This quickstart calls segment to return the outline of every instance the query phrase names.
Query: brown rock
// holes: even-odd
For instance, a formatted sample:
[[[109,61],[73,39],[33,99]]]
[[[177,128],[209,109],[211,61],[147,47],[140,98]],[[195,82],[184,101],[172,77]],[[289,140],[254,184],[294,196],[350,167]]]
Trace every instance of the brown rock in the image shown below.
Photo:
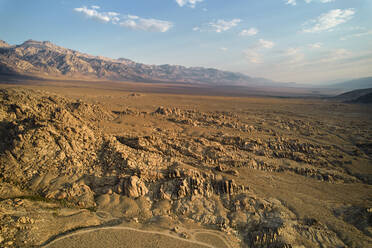
[[[145,184],[141,180],[141,179],[136,176],[131,176],[125,181],[123,187],[126,196],[135,198],[146,195],[148,192],[148,190]]]

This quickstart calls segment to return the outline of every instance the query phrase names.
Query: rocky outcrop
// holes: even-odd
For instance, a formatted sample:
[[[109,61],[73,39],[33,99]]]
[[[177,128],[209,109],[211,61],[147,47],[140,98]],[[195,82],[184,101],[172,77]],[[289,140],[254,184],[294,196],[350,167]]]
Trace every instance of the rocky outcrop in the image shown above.
[[[160,198],[165,199],[181,199],[187,197],[191,198],[199,196],[205,197],[209,197],[214,194],[217,195],[232,195],[240,193],[245,192],[246,188],[242,185],[237,185],[234,180],[226,179],[222,177],[217,177],[212,174],[199,173],[195,171],[182,171],[176,170],[169,173],[170,180],[160,186],[159,193]]]
[[[125,180],[123,186],[123,193],[129,197],[137,198],[138,197],[146,195],[148,192],[148,190],[146,186],[143,181],[142,181],[136,176],[131,176]]]
[[[0,48],[8,48],[11,46],[5,42],[6,41],[0,40]]]
[[[168,116],[171,115],[180,115],[181,113],[180,109],[176,108],[166,108],[162,106],[161,106],[157,108],[154,113]]]
[[[94,193],[88,185],[82,184],[73,183],[72,185],[68,185],[67,187],[63,187],[57,190],[53,191],[48,190],[47,192],[44,192],[46,198],[49,199],[64,200],[72,203],[80,207],[85,208],[95,207],[96,205],[94,198]]]
[[[3,179],[26,188],[32,188],[35,192],[48,198],[69,200],[81,206],[94,206],[94,194],[88,186],[83,184],[76,184],[77,179],[89,173],[102,171],[102,165],[98,162],[104,140],[101,134],[92,125],[95,120],[112,118],[111,114],[104,111],[97,106],[92,106],[78,102],[71,102],[57,96],[45,95],[41,92],[35,92],[19,90],[0,90],[0,116],[1,120],[0,135],[3,142],[0,145],[0,156],[1,164],[0,169]]]

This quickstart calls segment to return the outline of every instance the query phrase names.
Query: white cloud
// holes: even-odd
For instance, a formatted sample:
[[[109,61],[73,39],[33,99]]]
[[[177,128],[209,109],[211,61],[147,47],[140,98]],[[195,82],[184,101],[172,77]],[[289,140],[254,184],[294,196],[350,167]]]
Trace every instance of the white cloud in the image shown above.
[[[367,30],[367,28],[359,26],[353,26],[348,28],[345,30],[352,31],[356,31]]]
[[[241,19],[238,19],[236,18],[231,20],[227,20],[219,19],[219,20],[203,24],[201,26],[197,26],[193,28],[193,31],[205,32],[206,31],[211,31],[219,33],[226,31],[238,25],[241,21]]]
[[[265,39],[260,39],[259,42],[259,46],[262,48],[270,49],[274,47],[275,45],[275,43],[271,41],[263,40]]]
[[[139,17],[134,15],[128,15],[126,16],[130,19],[139,19]]]
[[[349,35],[345,36],[340,38],[340,40],[344,41],[348,39],[360,37],[365,36],[372,35],[372,30],[367,31],[363,32],[362,32]]]
[[[249,28],[251,29],[246,29],[242,30],[239,34],[241,36],[253,36],[257,34],[258,32],[259,31],[255,28]]]
[[[151,18],[147,19],[134,15],[127,15],[123,16],[119,13],[115,12],[99,12],[100,6],[91,6],[91,8],[83,7],[79,8],[75,8],[74,11],[82,13],[87,17],[99,20],[105,22],[110,22],[113,24],[118,24],[123,27],[132,28],[130,29],[149,31],[160,32],[164,32],[168,31],[172,26],[173,28],[173,23],[167,21],[159,20]]]
[[[188,6],[192,8],[196,8],[195,7],[198,2],[203,2],[203,0],[176,0],[177,4],[181,7],[186,6]]]
[[[119,16],[120,14],[116,12],[108,12],[106,13],[110,16]]]
[[[157,32],[165,32],[169,30],[173,25],[171,22],[154,19],[149,19],[141,18],[137,16],[128,15],[126,20],[120,22],[120,26],[127,27],[136,30],[152,31]]]
[[[321,63],[327,63],[331,62],[338,61],[349,58],[353,56],[353,53],[345,49],[341,48],[342,49],[337,49],[329,52],[329,54],[323,58],[316,62]]]
[[[247,49],[243,51],[243,53],[246,59],[248,59],[251,63],[258,64],[263,63],[262,55],[259,52],[254,49]]]
[[[263,59],[262,50],[265,49],[270,49],[274,47],[275,45],[275,43],[274,42],[261,39],[259,39],[258,43],[250,48],[245,50],[243,50],[243,54],[248,61],[255,64],[259,64],[263,63]]]
[[[320,68],[326,66],[332,66],[336,64],[346,63],[347,61],[356,57],[354,53],[346,49],[340,48],[341,49],[324,50],[317,55],[314,59],[307,60],[303,51],[303,48],[288,48],[284,53],[284,58],[280,64],[287,66],[291,66],[288,68],[301,68],[308,67],[306,68],[314,67],[318,67]]]
[[[109,22],[111,20],[111,16],[107,13],[103,12],[101,13],[96,10],[98,8],[99,10],[99,6],[94,6],[90,9],[84,6],[80,8],[75,8],[74,11],[82,13],[87,17],[95,19],[101,21],[105,22]]]
[[[335,0],[318,0],[319,2],[324,3],[329,3],[337,1]],[[306,3],[310,3],[314,1],[312,0],[305,0]]]
[[[219,49],[225,52],[229,49],[225,47],[222,47]]]
[[[301,50],[298,48],[288,48],[286,52],[287,57],[288,56],[293,56],[291,55],[299,54],[297,53]]]
[[[224,31],[226,31],[238,25],[241,21],[240,19],[233,19],[229,21],[223,20],[224,19],[220,19],[215,22],[212,22],[208,23],[208,26],[214,31],[218,33],[220,33]]]
[[[288,58],[289,59],[287,63],[292,64],[296,64],[304,60],[305,56],[301,50],[302,49],[296,48],[288,48],[285,54]]]
[[[120,18],[116,16],[114,16],[113,18],[112,16],[111,22],[114,24],[118,24],[120,22]]]
[[[318,49],[322,47],[324,45],[320,42],[316,42],[318,43],[309,44],[309,47],[313,49]]]
[[[356,56],[354,54],[348,50],[342,48],[340,49],[336,49],[328,51],[325,53],[319,58],[307,61],[303,61],[300,63],[296,63],[295,66],[298,67],[312,67],[317,66],[332,65],[338,63],[342,63],[347,60],[352,58]]]
[[[92,5],[91,8],[94,9],[100,9],[100,6],[94,5]]]
[[[296,0],[285,0],[286,4],[288,5],[292,5],[293,6],[297,5],[297,4]]]
[[[351,8],[343,10],[341,9],[335,9],[321,15],[317,18],[306,23],[305,25],[308,26],[311,22],[312,26],[305,28],[304,27],[303,32],[312,33],[330,30],[335,27],[352,19],[355,13],[355,10]]]

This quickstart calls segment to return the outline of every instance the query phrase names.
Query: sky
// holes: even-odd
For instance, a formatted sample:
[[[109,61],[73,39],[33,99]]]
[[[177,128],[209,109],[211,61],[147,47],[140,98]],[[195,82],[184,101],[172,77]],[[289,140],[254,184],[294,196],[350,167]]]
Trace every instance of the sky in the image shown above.
[[[202,66],[243,73],[253,77],[262,77],[282,82],[293,82],[311,84],[321,84],[368,76],[372,76],[372,0],[180,0],[0,0],[0,39],[12,44],[20,44],[29,39],[52,42],[58,45],[90,54],[114,58],[125,58],[147,64],[174,64],[188,66]]]

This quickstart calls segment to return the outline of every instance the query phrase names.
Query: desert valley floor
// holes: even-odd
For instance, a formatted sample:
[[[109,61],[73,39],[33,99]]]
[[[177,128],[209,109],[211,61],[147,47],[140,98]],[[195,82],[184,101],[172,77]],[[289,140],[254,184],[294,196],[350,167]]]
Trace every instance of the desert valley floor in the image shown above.
[[[372,247],[372,105],[348,104],[329,100],[319,99],[198,95],[197,88],[192,95],[144,85],[99,84],[47,83],[43,82],[38,84],[0,84],[0,247],[262,247]]]

